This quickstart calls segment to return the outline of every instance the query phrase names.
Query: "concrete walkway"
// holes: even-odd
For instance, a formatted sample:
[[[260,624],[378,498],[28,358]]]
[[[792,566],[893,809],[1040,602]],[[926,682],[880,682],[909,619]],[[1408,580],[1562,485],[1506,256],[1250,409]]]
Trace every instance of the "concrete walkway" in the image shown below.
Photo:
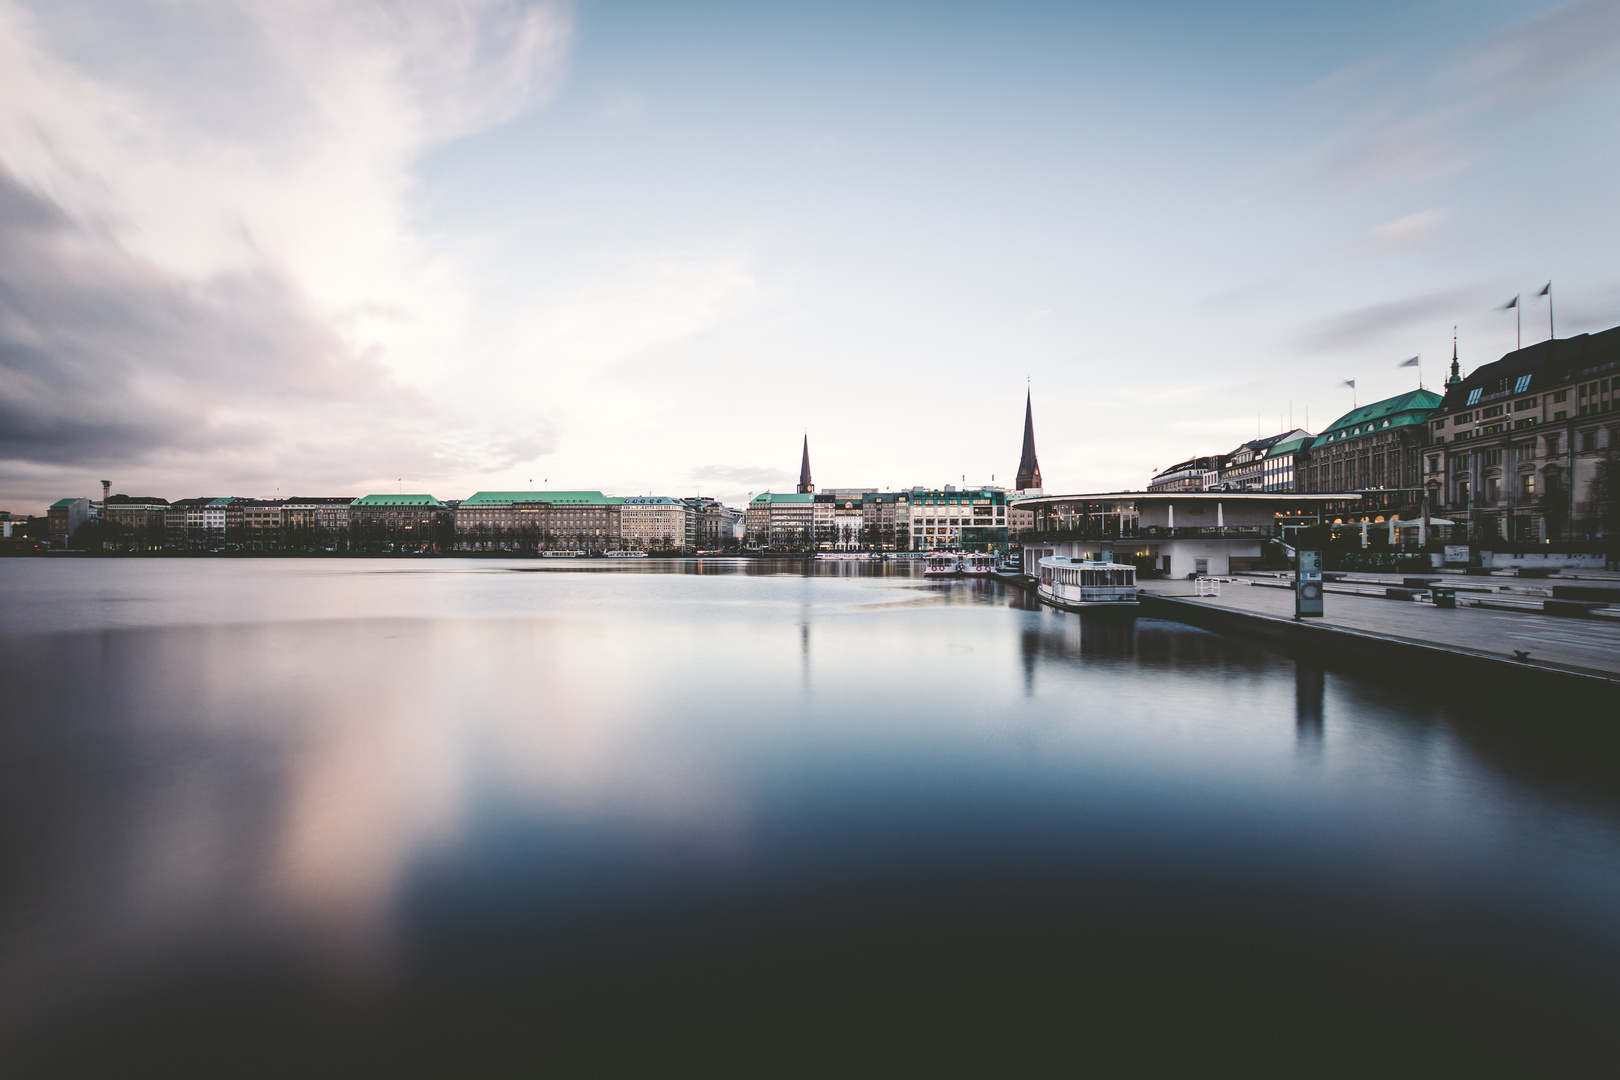
[[[1515,650],[1529,651],[1532,660],[1620,678],[1620,622],[1609,619],[1581,619],[1550,617],[1543,614],[1462,606],[1456,609],[1437,609],[1428,603],[1329,593],[1325,597],[1325,616],[1309,623],[1496,656],[1511,661]],[[1242,579],[1220,582],[1220,597],[1194,597],[1193,582],[1185,580],[1139,581],[1142,590],[1193,603],[1293,621],[1293,593],[1290,589],[1263,587]]]

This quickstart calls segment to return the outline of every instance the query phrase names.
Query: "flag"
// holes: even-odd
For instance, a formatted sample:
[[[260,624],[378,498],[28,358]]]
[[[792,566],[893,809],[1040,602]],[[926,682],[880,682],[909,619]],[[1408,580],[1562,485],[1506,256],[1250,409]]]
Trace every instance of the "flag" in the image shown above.
[[[1356,385],[1356,381],[1352,379],[1353,380],[1345,380],[1342,385],[1351,389],[1355,389]]]
[[[1516,295],[1515,297],[1503,306],[1503,310],[1512,309],[1518,307],[1520,299],[1520,295]]]
[[[1399,363],[1397,366],[1401,368],[1418,367],[1420,363],[1420,356],[1415,356]]]
[[[1546,296],[1550,295],[1551,282],[1549,281],[1545,287],[1536,295],[1541,296]]]

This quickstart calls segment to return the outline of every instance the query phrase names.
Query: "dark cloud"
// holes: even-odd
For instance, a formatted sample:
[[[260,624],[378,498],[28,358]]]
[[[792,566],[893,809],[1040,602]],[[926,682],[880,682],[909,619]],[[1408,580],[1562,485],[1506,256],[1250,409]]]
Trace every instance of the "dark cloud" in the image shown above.
[[[1459,311],[1482,311],[1496,294],[1489,285],[1477,284],[1455,289],[1435,292],[1408,299],[1357,308],[1317,321],[1302,337],[1300,343],[1305,350],[1322,352],[1341,351],[1373,344],[1397,332],[1413,326],[1438,321],[1455,321]]]
[[[183,484],[192,476],[214,488],[235,478],[239,483],[344,484],[382,475],[430,476],[475,462],[478,468],[503,467],[550,451],[554,435],[542,421],[517,432],[481,432],[475,423],[455,423],[423,395],[398,384],[378,358],[358,352],[310,307],[290,280],[268,268],[188,280],[129,253],[103,230],[86,225],[0,168],[0,463],[9,496],[55,497],[49,490],[18,492],[19,477],[67,477],[119,469]]]

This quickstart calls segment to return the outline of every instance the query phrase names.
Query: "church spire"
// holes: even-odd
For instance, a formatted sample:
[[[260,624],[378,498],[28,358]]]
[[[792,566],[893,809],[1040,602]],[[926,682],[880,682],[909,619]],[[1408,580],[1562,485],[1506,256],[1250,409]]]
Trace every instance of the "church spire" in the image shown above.
[[[811,477],[811,471],[808,453],[808,438],[806,433],[804,443],[800,474],[797,491],[802,494],[813,493],[814,487]]]
[[[1021,458],[1016,475],[1015,490],[1042,489],[1042,480],[1037,458],[1033,430],[1031,393],[1026,390],[1026,411]]]
[[[1458,358],[1457,345],[1457,337],[1454,327],[1454,344],[1453,359],[1451,365],[1451,372],[1445,386],[1449,387],[1461,383],[1463,380],[1460,371],[1460,363]]]

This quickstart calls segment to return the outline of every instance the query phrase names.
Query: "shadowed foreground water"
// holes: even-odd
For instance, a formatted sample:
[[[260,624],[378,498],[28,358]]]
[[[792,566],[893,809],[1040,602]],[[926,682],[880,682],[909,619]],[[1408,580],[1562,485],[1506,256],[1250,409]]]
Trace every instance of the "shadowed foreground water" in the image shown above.
[[[0,1073],[37,1076],[160,1067],[185,1075],[526,1074],[1030,1072],[1221,1065],[1302,1073],[1479,1069],[1605,1071],[1620,979],[1620,760],[1612,717],[1576,717],[1487,688],[1381,682],[1166,622],[1057,614],[994,582],[927,583],[903,568],[673,563],[618,567],[458,561],[2,560],[0,682]]]

